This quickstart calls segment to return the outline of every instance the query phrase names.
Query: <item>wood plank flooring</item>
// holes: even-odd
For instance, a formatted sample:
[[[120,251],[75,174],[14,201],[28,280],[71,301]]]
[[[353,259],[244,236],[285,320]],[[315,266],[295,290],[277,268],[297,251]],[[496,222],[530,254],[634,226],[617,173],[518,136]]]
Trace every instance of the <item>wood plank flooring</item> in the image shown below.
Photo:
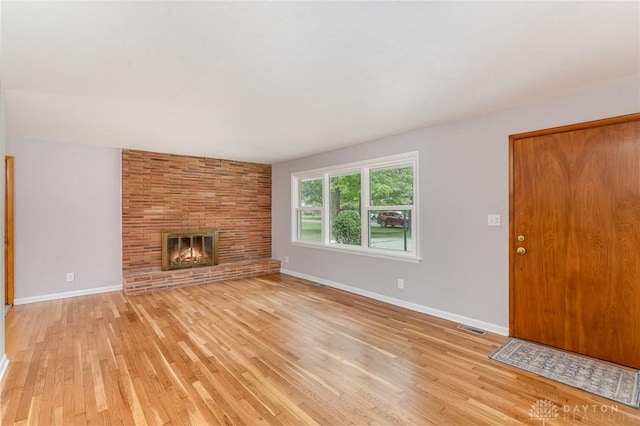
[[[543,421],[529,418],[531,406],[539,399],[551,400],[558,408],[558,418],[545,424],[640,424],[639,411],[491,361],[486,357],[506,339],[495,335],[478,336],[456,329],[457,324],[280,274],[127,297],[117,292],[16,306],[6,318],[7,353],[11,361],[0,388],[1,424],[58,424],[142,425],[181,424],[260,425],[430,424],[439,425],[519,424],[541,425]]]

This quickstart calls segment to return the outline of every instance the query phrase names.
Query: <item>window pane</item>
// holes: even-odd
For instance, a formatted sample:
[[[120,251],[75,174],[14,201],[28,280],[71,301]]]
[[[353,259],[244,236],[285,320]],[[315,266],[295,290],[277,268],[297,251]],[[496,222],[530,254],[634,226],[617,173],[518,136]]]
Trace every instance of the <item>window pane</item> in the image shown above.
[[[298,239],[308,241],[321,241],[321,210],[316,211],[298,211]]]
[[[343,244],[356,245],[361,246],[361,229],[360,212],[361,208],[360,204],[361,198],[361,173],[356,173],[334,176],[330,176],[330,210],[331,236],[331,242]]]
[[[392,168],[374,169],[370,170],[370,197],[372,206],[388,206],[413,205],[413,166],[401,166]]]
[[[322,207],[322,178],[317,178],[315,179],[301,180],[299,185],[300,191],[299,197],[300,203],[300,207]]]
[[[369,210],[369,247],[374,248],[403,251],[413,251],[411,223],[411,210],[391,211]]]

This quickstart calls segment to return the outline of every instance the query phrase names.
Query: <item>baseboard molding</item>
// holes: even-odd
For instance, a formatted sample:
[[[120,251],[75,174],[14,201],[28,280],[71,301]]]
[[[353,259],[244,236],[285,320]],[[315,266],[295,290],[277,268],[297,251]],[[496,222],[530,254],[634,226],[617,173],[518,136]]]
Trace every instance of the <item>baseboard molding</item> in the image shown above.
[[[401,307],[452,321],[458,323],[467,325],[508,337],[508,328],[456,314],[436,309],[426,306],[394,298],[369,291],[343,284],[285,269],[281,269],[281,273],[304,279],[335,288]]]
[[[7,370],[9,364],[9,360],[6,354],[3,354],[2,359],[0,359],[0,382],[1,382],[4,375]]]
[[[113,286],[108,286],[96,288],[67,292],[51,294],[21,298],[16,298],[14,301],[14,305],[19,305],[52,300],[82,296],[122,290],[122,285],[117,285]]]

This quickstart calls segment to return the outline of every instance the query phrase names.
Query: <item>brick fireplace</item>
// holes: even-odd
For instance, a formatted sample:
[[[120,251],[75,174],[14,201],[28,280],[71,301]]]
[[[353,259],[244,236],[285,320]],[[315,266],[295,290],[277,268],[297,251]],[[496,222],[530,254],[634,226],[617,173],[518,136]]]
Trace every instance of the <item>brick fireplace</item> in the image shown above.
[[[177,287],[279,272],[281,262],[271,258],[271,165],[129,150],[122,150],[122,187],[123,283],[126,294],[135,294]],[[191,232],[195,229],[215,229],[217,233],[217,263],[197,268],[162,270],[162,249],[163,233],[180,231]]]

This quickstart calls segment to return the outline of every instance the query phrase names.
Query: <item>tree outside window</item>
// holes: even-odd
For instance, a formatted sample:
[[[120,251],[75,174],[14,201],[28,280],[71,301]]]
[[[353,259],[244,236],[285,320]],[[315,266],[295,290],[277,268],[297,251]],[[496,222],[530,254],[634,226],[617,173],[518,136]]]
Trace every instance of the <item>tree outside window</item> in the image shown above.
[[[331,232],[331,242],[353,245],[361,245],[361,223],[360,219],[361,203],[361,173],[355,173],[333,176],[330,177],[330,210]]]
[[[322,186],[323,178],[319,178],[299,180],[299,198],[300,202],[296,212],[297,218],[297,239],[304,241],[322,241]]]

